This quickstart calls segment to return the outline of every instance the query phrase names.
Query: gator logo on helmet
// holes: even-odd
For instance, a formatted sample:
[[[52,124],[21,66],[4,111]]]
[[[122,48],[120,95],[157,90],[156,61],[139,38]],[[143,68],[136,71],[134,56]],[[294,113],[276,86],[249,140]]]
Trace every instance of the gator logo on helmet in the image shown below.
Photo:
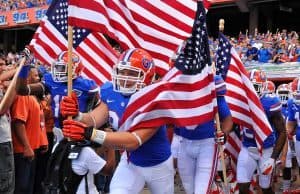
[[[152,67],[152,61],[146,58],[143,58],[142,60],[142,64],[144,68],[148,69]]]

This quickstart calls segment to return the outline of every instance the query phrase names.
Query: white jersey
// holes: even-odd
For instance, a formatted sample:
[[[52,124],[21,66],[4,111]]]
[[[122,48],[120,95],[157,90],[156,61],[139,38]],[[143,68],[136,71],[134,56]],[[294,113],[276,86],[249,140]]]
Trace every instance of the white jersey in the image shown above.
[[[79,175],[84,175],[88,172],[87,178],[88,182],[89,193],[92,194],[96,194],[100,193],[97,190],[96,186],[94,184],[94,177],[93,175],[97,173],[105,166],[106,162],[105,160],[104,160],[98,155],[96,153],[92,148],[88,147],[83,147],[78,158],[72,161],[72,168],[75,173]],[[76,193],[79,194],[84,194],[86,193],[85,188],[85,178],[83,178],[80,184]]]

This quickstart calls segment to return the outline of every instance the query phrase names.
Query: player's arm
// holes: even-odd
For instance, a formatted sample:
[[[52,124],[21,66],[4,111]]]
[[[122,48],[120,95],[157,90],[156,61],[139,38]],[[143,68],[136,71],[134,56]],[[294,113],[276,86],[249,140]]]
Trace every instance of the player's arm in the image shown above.
[[[286,133],[285,122],[283,117],[281,113],[281,111],[277,111],[272,114],[271,119],[273,125],[278,134],[278,137],[272,152],[271,158],[276,159],[278,158],[286,142],[287,138]]]
[[[92,135],[90,139],[95,142],[99,143],[105,146],[114,148],[116,149],[135,150],[154,135],[158,129],[159,128],[141,128],[143,129],[138,129],[133,132],[120,132],[122,131],[114,132],[107,132],[99,130],[93,130]]]
[[[232,131],[233,125],[232,116],[230,115],[226,117],[221,121],[221,128],[224,133],[228,134]]]
[[[71,97],[67,96],[62,99],[60,103],[60,111],[63,117],[71,116],[74,120],[79,121],[83,123],[88,127],[92,127],[97,128],[102,126],[107,122],[108,118],[108,109],[107,105],[103,102],[100,101],[96,107],[91,111],[87,113],[83,113],[79,112],[79,106],[77,97],[75,93],[72,93]]]
[[[113,148],[118,149],[135,150],[154,135],[159,128],[147,128],[137,129],[133,132],[126,131],[108,132],[89,127],[88,127],[83,123],[77,121],[71,120],[63,120],[63,132],[64,136],[76,140],[80,140],[87,139],[102,145]]]
[[[296,121],[290,121],[288,120],[286,124],[287,132],[290,136],[291,135],[295,134],[297,124]]]
[[[108,120],[108,108],[106,104],[102,102],[101,102],[90,112],[86,113],[82,113],[82,117],[81,122],[85,123],[88,126],[98,128],[105,124]]]
[[[286,141],[283,148],[280,156],[280,160],[283,167],[284,169],[285,166],[286,158],[288,150],[288,141]]]

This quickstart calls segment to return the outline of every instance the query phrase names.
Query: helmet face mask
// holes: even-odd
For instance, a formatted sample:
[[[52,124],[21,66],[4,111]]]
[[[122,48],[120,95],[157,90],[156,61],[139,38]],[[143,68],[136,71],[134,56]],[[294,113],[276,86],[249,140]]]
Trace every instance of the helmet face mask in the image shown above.
[[[51,66],[51,71],[52,77],[55,82],[67,82],[68,78],[67,79],[68,71],[68,57],[67,59],[68,53],[65,51],[63,51],[58,57],[57,61],[54,62]],[[83,65],[82,65],[78,55],[74,53],[72,53],[72,79],[73,79],[77,78],[80,74],[83,68]]]
[[[279,85],[276,91],[276,93],[280,100],[282,104],[285,104],[283,105],[287,104],[287,102],[290,96],[290,92],[291,94],[288,84],[282,84],[280,85]]]
[[[118,63],[120,64],[115,65],[113,69],[112,79],[113,79],[114,86],[114,90],[119,92],[125,95],[130,95],[134,93],[145,86],[144,81],[144,72],[138,68],[132,67],[130,65],[122,63]]]
[[[56,61],[56,63],[55,61],[51,67],[52,76],[54,81],[57,82],[67,82],[67,68],[66,64],[62,61]]]
[[[155,73],[155,67],[151,56],[147,52],[142,49],[129,49],[123,53],[120,57],[119,61],[113,68],[112,75],[112,79],[114,91],[119,92],[127,96],[131,95],[145,86],[150,84],[154,81]]]
[[[260,95],[262,91],[262,83],[260,83],[252,82],[255,89],[256,93]]]
[[[265,72],[264,72],[261,70],[253,69],[249,74],[249,78],[253,85],[258,95],[261,95],[263,91],[263,86],[264,84],[267,80]]]

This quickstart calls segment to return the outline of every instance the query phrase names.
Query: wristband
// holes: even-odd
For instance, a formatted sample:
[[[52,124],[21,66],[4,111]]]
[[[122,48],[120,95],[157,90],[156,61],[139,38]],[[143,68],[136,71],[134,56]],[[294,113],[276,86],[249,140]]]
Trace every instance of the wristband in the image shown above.
[[[101,130],[93,129],[93,134],[92,132],[91,140],[99,144],[103,144],[105,140],[107,134],[106,132]]]
[[[139,144],[140,147],[142,145],[142,141],[140,137],[134,132],[131,133],[135,136],[135,137],[137,140]]]
[[[30,71],[30,66],[29,65],[26,65],[22,66],[22,67],[18,75],[19,79],[20,78],[26,79],[28,77],[29,69]]]
[[[83,113],[79,112],[78,115],[73,119],[76,121],[81,121],[83,117]]]

